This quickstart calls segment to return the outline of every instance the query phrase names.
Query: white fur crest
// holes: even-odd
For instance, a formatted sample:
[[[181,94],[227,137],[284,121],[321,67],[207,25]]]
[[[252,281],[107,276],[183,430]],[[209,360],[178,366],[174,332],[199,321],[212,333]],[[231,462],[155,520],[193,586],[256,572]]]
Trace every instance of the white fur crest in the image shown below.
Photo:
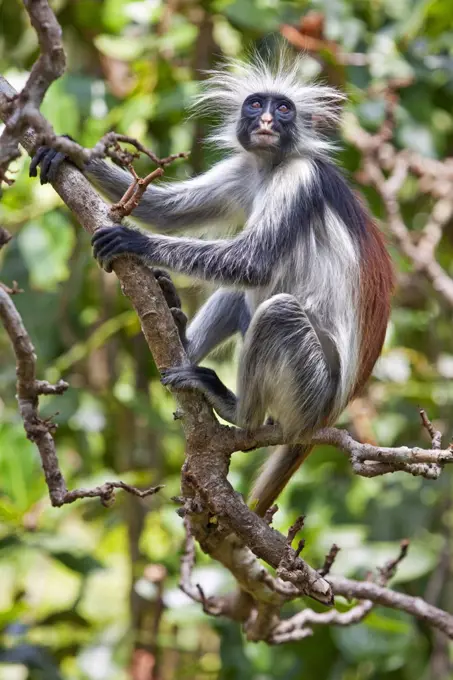
[[[287,47],[282,49],[267,61],[257,53],[253,53],[248,62],[233,59],[225,61],[218,69],[207,71],[210,77],[202,84],[203,92],[195,99],[194,108],[199,111],[212,112],[221,116],[223,122],[210,138],[216,145],[231,149],[241,148],[236,136],[236,129],[243,103],[247,96],[258,92],[280,94],[291,99],[296,106],[299,144],[297,149],[302,155],[312,152],[323,153],[333,147],[308,121],[311,116],[326,124],[333,125],[339,120],[339,104],[345,99],[345,95],[334,88],[314,82],[304,82],[301,73],[301,67],[304,57],[290,52]]]

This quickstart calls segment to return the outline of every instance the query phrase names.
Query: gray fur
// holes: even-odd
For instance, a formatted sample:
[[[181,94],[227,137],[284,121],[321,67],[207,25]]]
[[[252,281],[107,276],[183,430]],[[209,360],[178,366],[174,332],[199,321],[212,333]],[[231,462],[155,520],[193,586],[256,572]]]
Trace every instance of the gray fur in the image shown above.
[[[241,181],[248,173],[247,167],[250,163],[247,158],[235,156],[220,162],[205,173],[189,180],[171,184],[151,184],[147,189],[138,206],[133,212],[133,216],[164,231],[171,231],[183,228],[197,228],[204,225],[220,224],[224,228],[240,222],[245,210],[249,208],[251,199],[246,187]],[[117,201],[122,197],[131,183],[131,177],[129,173],[103,161],[96,160],[89,163],[85,171],[89,177],[110,200]]]
[[[276,294],[258,306],[246,335],[240,363],[238,393],[238,424],[244,427],[255,428],[261,425],[268,413],[281,424],[288,439],[298,439],[302,436],[309,438],[315,429],[319,428],[331,409],[337,387],[338,367],[329,365],[317,334],[307,315],[296,298],[287,294]]]

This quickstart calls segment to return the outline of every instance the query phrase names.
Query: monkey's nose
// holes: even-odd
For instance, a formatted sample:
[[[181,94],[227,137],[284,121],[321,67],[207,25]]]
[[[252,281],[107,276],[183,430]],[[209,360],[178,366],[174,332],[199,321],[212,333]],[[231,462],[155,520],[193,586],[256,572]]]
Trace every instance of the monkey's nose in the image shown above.
[[[265,126],[271,126],[273,122],[273,118],[271,114],[268,112],[264,112],[261,116],[261,121],[264,125]]]

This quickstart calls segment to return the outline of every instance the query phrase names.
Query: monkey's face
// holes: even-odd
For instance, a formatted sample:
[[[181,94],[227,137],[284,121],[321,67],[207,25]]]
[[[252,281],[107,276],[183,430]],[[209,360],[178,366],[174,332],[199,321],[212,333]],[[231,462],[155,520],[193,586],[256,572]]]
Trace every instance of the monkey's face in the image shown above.
[[[256,93],[247,97],[242,106],[241,115],[237,128],[237,136],[240,143],[246,150],[253,152],[287,153],[295,146],[296,126],[296,109],[294,103],[286,97],[277,94],[261,93]]]

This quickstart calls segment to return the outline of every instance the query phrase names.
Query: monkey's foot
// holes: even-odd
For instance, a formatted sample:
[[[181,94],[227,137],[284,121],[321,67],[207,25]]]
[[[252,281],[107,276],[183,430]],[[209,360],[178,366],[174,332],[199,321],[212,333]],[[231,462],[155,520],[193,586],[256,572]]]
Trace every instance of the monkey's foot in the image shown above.
[[[187,323],[187,317],[181,308],[181,300],[176,288],[169,274],[163,270],[153,268],[153,272],[157,282],[171,311],[174,321],[178,329],[181,341],[184,347],[187,347],[186,331]]]
[[[138,230],[122,225],[113,227],[107,227],[98,229],[94,234],[92,238],[93,254],[105,271],[112,272],[112,262],[119,257],[126,255],[134,255],[138,257],[142,256],[147,252],[149,238]]]
[[[236,425],[237,398],[221,381],[215,372],[209,368],[192,365],[193,366],[184,366],[166,369],[161,374],[161,380],[162,384],[178,389],[190,389],[200,391],[205,397],[210,405],[213,407],[220,417]]]

